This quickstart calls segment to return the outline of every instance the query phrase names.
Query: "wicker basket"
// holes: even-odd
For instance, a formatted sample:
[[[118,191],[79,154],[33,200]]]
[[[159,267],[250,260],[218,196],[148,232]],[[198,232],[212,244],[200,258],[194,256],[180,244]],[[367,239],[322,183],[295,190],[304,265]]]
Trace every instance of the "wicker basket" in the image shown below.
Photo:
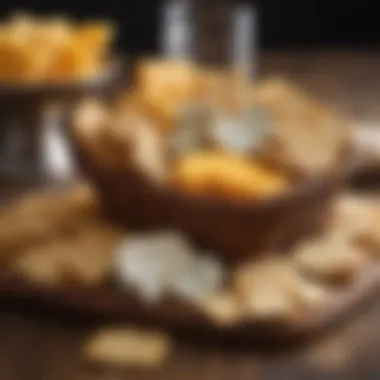
[[[79,167],[94,185],[97,190],[106,215],[112,220],[125,226],[140,229],[155,229],[174,228],[185,232],[197,243],[220,254],[226,261],[234,263],[248,257],[272,250],[283,250],[322,228],[334,196],[344,189],[350,176],[352,167],[346,158],[334,171],[319,177],[307,180],[289,192],[274,199],[252,204],[236,203],[190,196],[168,188],[157,188],[137,173],[129,171],[116,172],[101,170],[83,151],[74,139],[72,140]]]

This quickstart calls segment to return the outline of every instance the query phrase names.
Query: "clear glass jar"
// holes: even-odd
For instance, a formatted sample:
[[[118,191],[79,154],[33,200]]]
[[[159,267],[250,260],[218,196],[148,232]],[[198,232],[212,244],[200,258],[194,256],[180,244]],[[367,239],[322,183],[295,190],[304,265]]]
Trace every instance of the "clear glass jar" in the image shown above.
[[[204,91],[197,104],[186,104],[180,108],[187,110],[181,115],[177,128],[182,129],[175,138],[178,145],[187,151],[196,148],[196,140],[204,141],[205,146],[210,140],[218,140],[219,145],[235,152],[246,152],[249,146],[258,146],[268,126],[268,121],[262,109],[252,106],[250,99],[252,82],[257,70],[257,29],[258,31],[256,7],[251,3],[229,0],[170,0],[165,3],[163,10],[161,41],[162,52],[167,59],[182,59],[195,61],[202,68],[202,84]],[[207,128],[207,137],[204,137],[205,131]]]
[[[164,3],[160,33],[161,39],[161,51],[167,58],[191,58],[205,66],[237,69],[250,78],[255,75],[257,69],[258,43],[258,27],[257,6],[243,1],[223,0],[169,0]]]

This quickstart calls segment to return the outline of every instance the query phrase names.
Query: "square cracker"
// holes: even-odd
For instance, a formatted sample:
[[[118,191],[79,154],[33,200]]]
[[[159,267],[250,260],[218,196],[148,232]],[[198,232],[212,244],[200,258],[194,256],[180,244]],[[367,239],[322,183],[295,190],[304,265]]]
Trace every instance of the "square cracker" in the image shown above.
[[[328,108],[314,99],[306,95],[294,85],[281,78],[271,78],[264,81],[255,87],[253,93],[254,102],[263,106],[268,109],[273,118],[273,126],[263,150],[265,155],[277,164],[284,165],[303,174],[309,174],[323,172],[332,168],[337,164],[350,145],[351,130],[345,121],[331,112]]]

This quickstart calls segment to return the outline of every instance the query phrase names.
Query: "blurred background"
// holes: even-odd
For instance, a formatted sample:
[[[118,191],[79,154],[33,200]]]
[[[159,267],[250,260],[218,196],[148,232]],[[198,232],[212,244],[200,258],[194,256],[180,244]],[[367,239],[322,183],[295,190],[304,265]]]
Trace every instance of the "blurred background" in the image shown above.
[[[338,112],[354,126],[359,148],[368,155],[369,163],[375,168],[366,176],[379,186],[380,160],[380,48],[380,2],[375,0],[245,0],[258,6],[260,25],[260,52],[258,58],[264,74],[275,73],[299,85],[334,111]],[[242,380],[255,379],[272,380],[379,379],[380,331],[380,295],[376,294],[371,307],[345,327],[330,330],[325,340],[313,342],[296,352],[290,350],[270,356],[263,353],[240,352],[230,345],[217,347],[198,344],[179,345],[171,363],[163,368],[158,378],[168,380],[181,378],[186,374],[188,379],[226,379],[237,377]],[[133,369],[124,377],[110,375],[107,371],[95,374],[80,357],[82,343],[94,326],[85,323],[60,321],[53,312],[52,318],[45,313],[26,313],[23,306],[14,310],[12,295],[13,283],[7,288],[6,278],[2,289],[0,275],[0,292],[10,304],[9,311],[3,300],[0,316],[0,380],[14,380],[37,379],[48,380],[71,379],[92,379],[153,378],[142,376],[133,377]],[[118,49],[120,53],[140,56],[159,52],[161,11],[164,0],[66,0],[61,2],[48,0],[1,0],[0,15],[4,20],[11,12],[26,11],[36,15],[64,14],[78,19],[107,18],[116,22],[119,27]],[[13,137],[15,115],[20,118],[18,125],[26,154],[17,146],[15,155],[5,155],[4,166],[8,171],[10,162],[16,162],[19,154],[22,167],[44,169],[49,179],[71,174],[71,160],[68,166],[65,159],[70,156],[70,150],[59,150],[57,140],[65,148],[59,124],[52,123],[39,134],[34,132],[42,129],[32,128],[24,129],[32,119],[36,127],[42,125],[40,111],[47,103],[45,99],[31,102],[29,97],[21,103],[18,98],[9,102],[8,93],[3,91],[5,100],[0,113],[8,125],[6,133]],[[33,224],[20,223],[26,230],[30,228],[40,234],[40,223],[45,218],[33,216]],[[2,191],[13,196],[15,187],[3,186]],[[77,254],[70,245],[68,257],[86,257]],[[18,251],[17,226],[13,218],[10,224],[14,229]],[[58,133],[49,139],[45,138],[45,131]],[[25,283],[26,299],[29,292],[29,284]],[[8,111],[8,102],[17,105]],[[25,291],[15,286],[15,294]],[[90,267],[84,259],[85,271]],[[79,98],[70,93],[69,98]],[[21,76],[16,72],[17,81]]]
[[[380,44],[380,28],[379,24],[380,6],[376,0],[262,0],[259,5],[261,28],[261,43],[263,48],[288,47],[346,46],[353,47],[365,47]],[[163,0],[94,0],[89,2],[72,0],[67,0],[63,2],[54,2],[46,0],[20,0],[16,1],[2,0],[0,4],[1,15],[5,16],[9,11],[14,9],[27,10],[37,13],[48,13],[63,12],[80,18],[99,17],[108,17],[120,23],[121,31],[119,42],[119,49],[129,53],[136,53],[155,52],[158,48],[158,38],[160,7]],[[253,4],[257,1],[247,0]]]

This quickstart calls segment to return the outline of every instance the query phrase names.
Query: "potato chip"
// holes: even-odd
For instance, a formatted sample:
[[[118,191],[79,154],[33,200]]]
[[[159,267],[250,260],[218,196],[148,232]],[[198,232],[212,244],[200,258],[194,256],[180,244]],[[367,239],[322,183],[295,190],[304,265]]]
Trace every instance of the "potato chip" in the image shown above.
[[[83,48],[95,58],[102,59],[106,58],[105,54],[108,54],[110,46],[115,37],[115,27],[110,23],[91,21],[77,26],[74,31],[76,41],[80,41]]]
[[[114,367],[122,367],[129,366],[145,368],[156,368],[162,366],[167,358],[170,352],[172,344],[168,336],[159,332],[137,330],[133,328],[117,327],[110,327],[99,330],[92,337],[91,335],[83,348],[84,357],[90,362]]]

